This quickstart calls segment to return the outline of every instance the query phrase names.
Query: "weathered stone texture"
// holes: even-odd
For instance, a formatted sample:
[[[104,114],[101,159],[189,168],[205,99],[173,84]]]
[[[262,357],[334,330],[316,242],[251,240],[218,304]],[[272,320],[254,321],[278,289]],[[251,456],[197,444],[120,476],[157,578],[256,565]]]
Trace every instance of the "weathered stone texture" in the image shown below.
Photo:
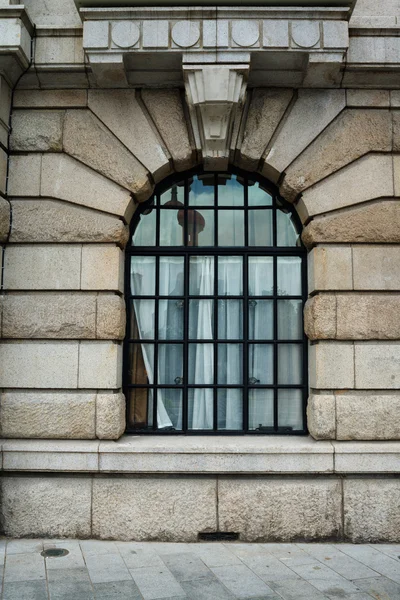
[[[129,230],[122,220],[106,214],[55,200],[42,200],[18,200],[12,201],[13,218],[10,242],[115,242],[124,247],[129,237]]]
[[[305,305],[304,312],[304,329],[307,336],[310,340],[327,339],[336,339],[336,296],[332,294],[320,294],[308,299]]]
[[[261,89],[254,89],[251,101],[243,139],[241,146],[239,164],[242,168],[254,171],[258,166],[262,156],[289,104],[293,94],[292,90],[280,89]]]
[[[319,395],[311,394],[308,400],[307,407],[307,424],[309,432],[313,438],[317,440],[332,439],[336,439],[336,423],[335,400],[335,396],[324,394]]]
[[[40,186],[41,174],[42,154],[33,153],[31,154],[26,154],[11,156],[10,160],[8,190],[9,196],[40,196]]]
[[[341,440],[400,440],[400,396],[396,393],[377,394],[373,393],[360,392],[356,394],[336,394],[336,439]]]
[[[344,520],[345,536],[355,543],[374,543],[380,542],[391,543],[398,543],[400,527],[400,511],[399,507],[400,485],[399,479],[383,479],[362,479],[344,480]]]
[[[400,343],[390,342],[370,343],[355,343],[355,387],[358,389],[400,389]]]
[[[351,290],[353,287],[352,262],[352,250],[350,246],[328,246],[326,247],[316,247],[309,253],[308,260],[308,292],[334,290]]]
[[[97,299],[96,328],[96,335],[97,339],[123,339],[125,335],[126,316],[124,299],[118,295],[100,294]]]
[[[82,89],[48,90],[38,90],[31,89],[27,90],[14,90],[13,106],[16,108],[62,108],[76,107],[83,108],[87,106],[87,91]]]
[[[31,392],[12,392],[3,392],[0,398],[0,431],[2,436],[6,438],[37,438],[76,439],[95,439],[95,407],[96,395],[84,393]]]
[[[302,540],[309,541],[339,536],[341,532],[341,495],[340,482],[326,479],[312,480],[307,481],[298,479],[286,480],[269,479],[264,480],[220,479],[218,489],[219,526],[221,531],[240,532],[240,540],[250,542],[265,542]]]
[[[188,479],[140,478],[122,479],[115,478],[111,479],[95,479],[93,483],[93,535],[102,539],[170,541],[189,542],[197,541],[198,533],[204,531],[215,531],[217,527],[216,514],[216,482],[212,479]]]
[[[138,200],[147,199],[151,193],[152,186],[148,178],[148,172],[139,162],[101,122],[94,114],[87,110],[68,110],[65,114],[63,143],[64,151],[75,158],[134,193]]]
[[[392,122],[390,112],[384,109],[345,109],[331,124],[300,156],[287,170],[286,175],[280,189],[283,196],[289,201],[293,201],[297,195],[315,183],[346,165],[356,160],[369,152],[390,151],[392,146]]]
[[[337,343],[331,342],[320,342],[310,346],[309,357],[309,373],[310,387],[316,389],[350,389],[354,388],[354,348],[352,343],[344,342]]]
[[[107,439],[116,440],[124,433],[126,424],[126,405],[125,396],[122,394],[97,394],[96,401],[96,437],[100,439]]]
[[[0,196],[0,243],[4,243],[7,239],[9,233],[10,225],[10,203],[6,200]]]
[[[347,242],[374,243],[400,243],[400,202],[396,200],[380,200],[358,207],[350,208],[337,214],[326,215],[313,219],[304,229],[302,235],[303,242],[308,248],[318,243]]]
[[[2,499],[1,516],[5,535],[11,537],[72,537],[82,538],[89,537],[91,533],[90,519],[91,513],[91,480],[87,478],[41,477],[3,477],[1,481]]]
[[[62,132],[64,111],[50,110],[46,111],[38,110],[33,111],[27,110],[18,110],[13,112],[12,125],[12,133],[10,141],[10,149],[16,151],[44,151],[57,152],[62,151]]]
[[[0,192],[5,193],[6,189],[7,165],[7,162],[8,158],[6,153],[1,147],[0,149]]]
[[[374,246],[361,245],[352,247],[353,257],[354,285],[354,290],[392,290],[396,291],[400,290],[400,246]]]
[[[171,167],[166,153],[137,99],[135,90],[89,90],[88,106],[97,116],[149,171],[157,182],[171,173]],[[170,125],[171,115],[166,112],[163,119]],[[163,96],[170,97],[170,92],[163,91]],[[169,106],[164,106],[164,110],[168,110]],[[176,124],[174,119],[172,125]]]
[[[118,343],[99,341],[94,341],[90,342],[80,342],[79,355],[79,366],[78,387],[81,389],[117,389],[121,387],[122,381],[122,346]]]
[[[82,249],[82,262],[81,285],[81,290],[110,290],[123,292],[124,286],[124,256],[122,251],[117,246],[104,244],[97,244],[95,245],[84,245]]]
[[[374,90],[352,89],[346,90],[347,107],[359,107],[384,108],[390,106],[390,90]]]
[[[156,89],[142,89],[141,96],[143,101],[170,153],[177,171],[183,171],[195,166],[194,159],[194,152],[191,146],[188,131],[187,125],[183,109],[180,91],[176,89]]]

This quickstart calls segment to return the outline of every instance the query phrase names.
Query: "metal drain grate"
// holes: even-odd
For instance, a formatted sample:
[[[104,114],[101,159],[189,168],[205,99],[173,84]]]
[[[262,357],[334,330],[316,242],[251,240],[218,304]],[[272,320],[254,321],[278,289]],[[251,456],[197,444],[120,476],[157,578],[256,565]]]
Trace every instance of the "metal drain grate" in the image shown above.
[[[53,557],[51,558],[61,557],[65,556],[69,554],[69,551],[65,549],[59,548],[50,548],[41,552],[42,557]]]
[[[214,532],[207,532],[199,533],[198,536],[199,541],[209,541],[207,542],[213,541],[218,542],[235,541],[239,540],[239,533],[233,532],[221,532],[218,531]]]

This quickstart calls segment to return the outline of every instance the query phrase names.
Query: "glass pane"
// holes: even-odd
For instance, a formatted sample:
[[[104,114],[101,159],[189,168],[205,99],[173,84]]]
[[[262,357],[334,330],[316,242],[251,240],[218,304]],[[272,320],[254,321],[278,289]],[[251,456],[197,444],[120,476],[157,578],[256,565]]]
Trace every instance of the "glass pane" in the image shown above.
[[[222,174],[217,177],[218,185],[218,206],[244,206],[244,189],[243,180],[235,175],[226,174]]]
[[[177,384],[179,385],[183,383],[183,344],[159,344],[158,349],[158,383],[162,385],[165,384]]]
[[[290,427],[294,430],[303,430],[303,408],[302,391],[294,389],[278,389],[278,423],[279,427]]]
[[[154,339],[155,337],[154,327],[155,311],[155,304],[154,300],[134,300],[132,303],[130,319],[131,318],[129,330],[131,339]]]
[[[162,389],[163,388],[157,390],[157,421],[158,429],[171,430],[182,430],[182,390],[170,388]]]
[[[274,334],[273,309],[273,301],[267,300],[249,300],[248,306],[249,328],[249,339],[253,340],[260,339],[273,339]]]
[[[208,256],[190,256],[189,275],[189,295],[214,295],[214,257]]]
[[[263,190],[259,183],[255,183],[249,180],[248,183],[248,206],[272,206],[272,197],[267,191]]]
[[[155,294],[155,278],[156,258],[149,256],[131,256],[131,295],[148,295],[150,296]]]
[[[273,361],[273,346],[269,344],[249,344],[248,379],[248,383],[251,385],[261,384],[266,385],[274,384]]]
[[[248,215],[248,242],[249,246],[273,246],[273,233],[272,218],[273,214],[272,210],[265,209],[267,210],[249,210]]]
[[[129,351],[128,384],[154,384],[154,344],[134,344],[130,344]]]
[[[302,259],[299,257],[278,257],[277,262],[277,273],[278,295],[285,296],[289,295],[300,296],[302,292],[301,269]]]
[[[218,300],[218,339],[243,339],[243,302],[240,300]]]
[[[297,246],[299,241],[299,235],[296,229],[290,213],[285,213],[279,210],[278,209],[276,213],[277,219],[277,246]]]
[[[140,220],[132,237],[132,246],[152,246],[156,245],[156,211],[152,210],[148,215],[141,214]]]
[[[242,384],[243,380],[242,374],[243,370],[243,349],[242,344],[218,344],[218,351],[217,374],[217,384]]]
[[[287,340],[302,339],[303,335],[302,317],[303,309],[302,300],[282,300],[278,302],[278,338]]]
[[[273,294],[273,257],[249,257],[248,267],[249,275],[249,296],[269,296]]]
[[[219,389],[217,393],[218,415],[218,430],[239,430],[243,429],[243,409],[242,390],[238,389]]]
[[[200,210],[189,209],[187,214],[188,230],[188,246],[194,247],[205,246],[214,246],[214,211],[205,209]]]
[[[159,272],[159,294],[166,296],[182,296],[184,293],[184,257],[164,256],[160,257]]]
[[[131,427],[135,429],[145,429],[152,426],[153,422],[152,418],[153,412],[153,398],[154,390],[147,388],[137,388],[129,390],[128,395],[128,427]]]
[[[188,428],[192,430],[213,429],[213,389],[196,388],[198,389],[188,389]]]
[[[274,395],[273,390],[262,389],[256,390],[252,388],[249,392],[249,430],[261,430],[264,428],[273,428],[274,424]]]
[[[160,205],[169,205],[184,206],[184,182],[179,183],[171,186],[171,188],[167,190],[162,194],[160,196]]]
[[[214,300],[189,300],[189,339],[213,339],[214,335]]]
[[[159,339],[172,340],[176,339],[180,340],[183,339],[183,328],[184,306],[184,299],[180,300],[159,300],[159,330],[158,335]]]
[[[285,384],[294,385],[302,383],[302,344],[280,344],[278,347],[278,384]]]
[[[220,256],[218,259],[218,294],[227,296],[232,295],[243,295],[243,257],[239,256]]]
[[[190,183],[189,179],[189,204],[196,206],[213,206],[215,202],[215,191],[214,185],[215,177],[213,173],[208,174],[203,174],[199,176],[194,176]]]
[[[224,210],[218,212],[218,246],[244,246],[244,210]]]
[[[177,210],[169,209],[164,210],[160,210],[160,246],[180,246],[184,245],[184,209]]]
[[[214,358],[214,349],[213,344],[201,343],[199,344],[189,344],[189,379],[188,384],[213,384]]]

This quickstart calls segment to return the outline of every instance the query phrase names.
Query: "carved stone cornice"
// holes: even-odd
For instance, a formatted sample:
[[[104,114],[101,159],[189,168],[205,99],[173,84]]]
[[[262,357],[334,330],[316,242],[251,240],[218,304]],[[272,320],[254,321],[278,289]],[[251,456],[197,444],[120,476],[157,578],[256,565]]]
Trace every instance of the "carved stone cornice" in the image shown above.
[[[23,71],[29,66],[31,51],[31,37],[33,33],[33,26],[27,14],[23,5],[12,5],[8,6],[0,7],[0,73],[6,80],[10,86],[13,86]]]

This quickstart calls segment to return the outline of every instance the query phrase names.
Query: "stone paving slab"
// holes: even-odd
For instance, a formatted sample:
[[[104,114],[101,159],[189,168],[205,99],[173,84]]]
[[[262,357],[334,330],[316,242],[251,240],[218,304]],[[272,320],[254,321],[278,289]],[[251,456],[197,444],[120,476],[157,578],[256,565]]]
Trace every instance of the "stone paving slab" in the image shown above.
[[[0,543],[0,567],[4,561],[4,575],[0,582],[1,591],[0,600],[273,600],[400,600],[400,544],[355,545],[349,544],[304,544],[184,543],[128,542],[89,540],[9,539],[1,538]],[[41,555],[42,550],[62,548],[69,552],[66,556],[46,558]]]

